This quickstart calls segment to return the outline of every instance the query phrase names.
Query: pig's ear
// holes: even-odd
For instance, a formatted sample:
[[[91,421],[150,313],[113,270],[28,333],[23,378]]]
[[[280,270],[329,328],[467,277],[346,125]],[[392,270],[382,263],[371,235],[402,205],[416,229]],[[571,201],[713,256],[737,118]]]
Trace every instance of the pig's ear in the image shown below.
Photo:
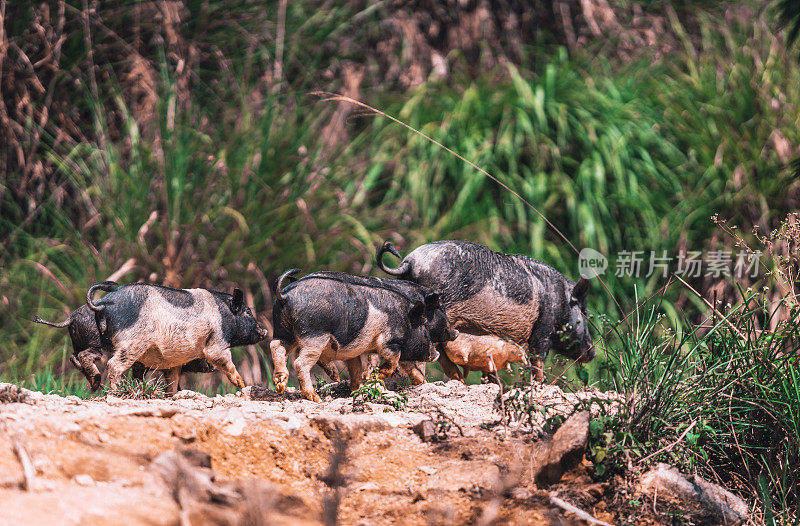
[[[425,302],[419,301],[414,304],[409,312],[409,317],[412,322],[413,323],[425,320]]]
[[[243,293],[241,289],[235,288],[233,292],[232,298],[230,303],[230,307],[231,311],[235,314],[239,313],[242,309],[243,305]]]
[[[574,287],[571,294],[573,299],[580,301],[584,300],[588,294],[589,288],[589,280],[581,277]]]
[[[435,292],[425,295],[425,305],[428,307],[436,307],[440,306],[440,294]]]

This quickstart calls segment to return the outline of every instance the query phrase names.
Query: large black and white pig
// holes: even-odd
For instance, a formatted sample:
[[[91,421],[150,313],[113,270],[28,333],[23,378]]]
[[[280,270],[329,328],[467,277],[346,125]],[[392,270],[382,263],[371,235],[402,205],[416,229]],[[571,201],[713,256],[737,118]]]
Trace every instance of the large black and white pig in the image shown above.
[[[113,353],[107,364],[109,389],[116,388],[123,373],[137,361],[152,369],[168,369],[168,392],[176,392],[181,366],[200,357],[225,373],[230,381],[239,388],[246,386],[232,361],[230,349],[237,346],[254,344],[266,338],[268,334],[258,323],[249,307],[245,305],[242,291],[236,288],[232,294],[204,289],[176,289],[145,283],[135,283],[119,286],[111,281],[93,285],[87,293],[87,305],[94,312],[103,344]],[[97,289],[110,292],[96,303],[91,298]]]
[[[439,291],[448,319],[456,329],[473,334],[491,334],[518,344],[535,355],[535,375],[538,381],[543,381],[542,360],[550,350],[585,363],[596,357],[587,321],[586,302],[589,285],[588,280],[581,278],[576,284],[548,265],[523,255],[511,255],[499,253],[479,244],[466,241],[437,241],[419,247],[407,255],[396,269],[387,268],[381,260],[385,252],[402,257],[388,241],[377,251],[377,264],[386,273]],[[446,374],[454,378],[455,367],[443,353],[440,361]]]
[[[381,378],[391,375],[401,361],[434,361],[438,356],[434,343],[454,340],[458,333],[452,330],[440,305],[438,295],[412,283],[400,283],[396,280],[355,276],[336,272],[319,272],[308,275],[283,288],[282,281],[299,270],[293,269],[281,275],[277,283],[275,303],[273,307],[273,339],[270,345],[275,369],[274,381],[278,392],[285,391],[288,379],[286,353],[300,349],[294,364],[303,395],[310,400],[319,401],[319,396],[314,391],[310,374],[311,369],[315,363],[327,364],[334,360],[344,360],[348,367],[351,389],[356,390],[362,383],[361,355],[376,351],[385,361],[379,372]]]
[[[97,366],[96,362],[102,358],[104,348],[98,328],[94,313],[87,305],[82,305],[68,316],[64,322],[51,322],[44,320],[38,316],[34,316],[33,321],[39,323],[58,328],[67,328],[73,347],[73,352],[70,356],[70,361],[86,378],[91,391],[96,391],[101,386],[101,373]],[[188,372],[210,372],[214,369],[204,360],[198,359],[185,364],[181,369],[181,373]],[[137,361],[133,367],[133,379],[142,380],[145,372],[145,366]]]

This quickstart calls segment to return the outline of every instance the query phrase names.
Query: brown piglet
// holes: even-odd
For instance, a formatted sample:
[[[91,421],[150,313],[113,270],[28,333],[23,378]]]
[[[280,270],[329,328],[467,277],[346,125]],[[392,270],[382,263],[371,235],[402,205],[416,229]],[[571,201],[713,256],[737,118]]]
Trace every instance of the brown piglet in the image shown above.
[[[485,374],[494,373],[511,363],[520,362],[525,362],[525,352],[520,346],[512,342],[506,341],[494,335],[476,335],[460,332],[456,340],[449,342],[445,345],[445,352],[452,362],[464,368],[464,373],[461,377],[457,367],[453,369],[444,371],[451,378],[463,381],[470,371],[477,370]]]

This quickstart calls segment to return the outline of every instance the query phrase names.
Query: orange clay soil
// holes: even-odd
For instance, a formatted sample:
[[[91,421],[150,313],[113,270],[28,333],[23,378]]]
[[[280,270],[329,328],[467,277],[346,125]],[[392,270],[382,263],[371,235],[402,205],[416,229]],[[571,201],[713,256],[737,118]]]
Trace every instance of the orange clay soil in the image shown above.
[[[540,445],[529,433],[511,432],[501,426],[488,431],[479,425],[497,419],[495,386],[464,386],[451,381],[408,389],[409,405],[420,409],[386,413],[387,405],[367,404],[367,413],[352,413],[352,398],[329,398],[320,405],[298,399],[293,393],[283,400],[270,394],[270,401],[250,401],[250,393],[211,398],[183,391],[175,399],[134,401],[111,397],[86,401],[31,392],[26,403],[0,403],[0,524],[40,525],[61,524],[178,525],[180,521],[179,492],[153,468],[153,460],[166,451],[192,449],[209,454],[217,484],[234,489],[247,496],[250,512],[267,518],[261,521],[247,520],[238,505],[207,503],[204,508],[182,503],[189,524],[322,524],[326,515],[324,501],[334,493],[325,482],[336,440],[344,440],[346,456],[337,472],[342,478],[338,514],[339,524],[583,524],[575,516],[552,505],[548,497],[552,493],[603,521],[620,523],[619,496],[609,483],[593,483],[588,461],[565,475],[561,483],[542,491],[532,481]],[[432,403],[456,421],[466,437],[452,425],[445,441],[425,444],[410,427],[437,414],[425,406]],[[13,444],[21,444],[30,456],[35,472],[33,491],[22,490],[23,471]],[[465,399],[472,405],[469,410],[458,406]]]

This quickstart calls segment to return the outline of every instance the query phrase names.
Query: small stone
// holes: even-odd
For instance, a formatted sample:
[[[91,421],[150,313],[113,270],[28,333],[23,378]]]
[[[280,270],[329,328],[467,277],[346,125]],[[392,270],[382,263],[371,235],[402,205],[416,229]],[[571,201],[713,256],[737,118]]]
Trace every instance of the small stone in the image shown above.
[[[196,440],[197,438],[196,430],[193,428],[185,430],[173,430],[172,435],[186,443],[190,443]]]
[[[123,399],[110,394],[109,393],[106,397],[106,403],[111,406],[115,406],[120,405],[124,403]]]
[[[243,418],[238,418],[223,428],[223,431],[227,434],[231,436],[240,436],[243,434],[247,424]]]
[[[422,489],[426,491],[434,490],[447,491],[472,490],[477,488],[484,489],[490,488],[497,484],[500,476],[500,470],[496,465],[476,460],[452,462],[448,465],[443,466],[424,483]]]
[[[429,475],[431,475],[435,474],[438,470],[435,468],[427,466],[420,466],[418,469],[423,472]]]
[[[82,430],[81,426],[75,422],[67,422],[59,427],[60,434],[79,434]]]
[[[73,477],[73,481],[78,484],[82,486],[89,486],[94,484],[94,480],[90,475],[86,474],[78,474]]]
[[[79,404],[83,401],[77,396],[73,395],[68,395],[66,398],[66,400],[71,402],[75,404]]]
[[[181,390],[174,394],[172,397],[173,400],[190,399],[208,399],[208,397],[201,393],[189,390]]]
[[[641,477],[638,490],[657,496],[657,499],[674,500],[682,504],[687,518],[696,523],[712,523],[736,526],[748,520],[749,508],[743,500],[720,486],[709,482],[696,475],[689,479],[681,473],[677,469],[666,464],[660,463]],[[654,506],[659,505],[656,500]]]
[[[415,425],[412,429],[420,438],[424,442],[430,442],[436,439],[435,425],[432,420],[428,419],[429,420],[424,420]]]
[[[294,431],[302,427],[302,422],[298,419],[294,417],[287,415],[284,419],[282,415],[274,419],[275,423],[285,430],[290,431]]]
[[[576,466],[582,460],[588,441],[590,412],[583,411],[571,415],[557,430],[549,444],[544,455],[544,460],[539,467],[535,477],[536,482],[541,488],[557,483],[565,472]]]
[[[329,438],[343,434],[347,436],[356,436],[360,431],[364,433],[383,430],[392,427],[387,419],[383,418],[384,415],[362,414],[332,415],[321,414],[323,415],[316,415],[311,418],[311,424],[316,426]]]

